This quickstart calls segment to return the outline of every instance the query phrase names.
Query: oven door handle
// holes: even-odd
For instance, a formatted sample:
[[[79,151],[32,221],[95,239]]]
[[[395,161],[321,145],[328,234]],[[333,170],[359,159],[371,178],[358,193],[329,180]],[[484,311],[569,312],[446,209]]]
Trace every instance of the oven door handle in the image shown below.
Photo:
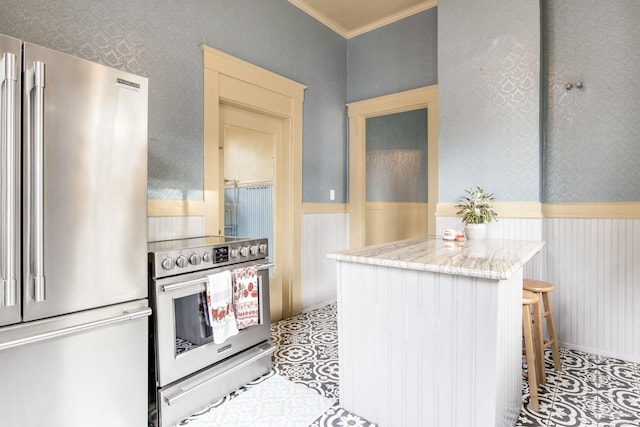
[[[272,263],[267,263],[259,265],[257,269],[258,271],[267,269],[271,268],[275,266],[275,263],[271,262]]]
[[[207,280],[206,276],[205,278],[201,278],[194,280],[183,282],[167,285],[163,285],[161,288],[162,292],[165,293],[171,292],[176,290],[194,285],[199,284],[206,284]]]
[[[164,293],[171,292],[183,288],[198,284],[206,284],[208,278],[204,277],[199,278],[194,280],[177,283],[162,286],[160,290]],[[258,271],[268,269],[276,265],[273,263],[267,263],[258,265],[257,269]]]
[[[259,352],[248,359],[243,361],[232,367],[210,377],[201,382],[200,382],[189,388],[181,388],[180,391],[172,396],[168,396],[164,397],[164,400],[167,405],[172,406],[192,393],[235,372],[248,366],[260,359],[272,354],[276,351],[276,347],[269,344],[268,348],[258,348]]]

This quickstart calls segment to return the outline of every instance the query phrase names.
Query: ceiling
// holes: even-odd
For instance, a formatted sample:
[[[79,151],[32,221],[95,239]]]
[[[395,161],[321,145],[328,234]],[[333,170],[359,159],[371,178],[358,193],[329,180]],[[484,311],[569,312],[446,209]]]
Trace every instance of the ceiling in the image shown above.
[[[288,0],[293,4],[305,12],[347,39],[375,29],[412,15],[438,5],[436,0]]]

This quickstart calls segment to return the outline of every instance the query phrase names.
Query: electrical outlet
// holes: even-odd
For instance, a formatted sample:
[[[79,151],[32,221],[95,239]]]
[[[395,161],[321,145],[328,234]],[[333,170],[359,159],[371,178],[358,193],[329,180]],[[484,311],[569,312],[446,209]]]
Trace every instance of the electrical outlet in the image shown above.
[[[335,190],[331,189],[330,191],[330,195],[329,196],[331,201],[334,201],[335,199]]]

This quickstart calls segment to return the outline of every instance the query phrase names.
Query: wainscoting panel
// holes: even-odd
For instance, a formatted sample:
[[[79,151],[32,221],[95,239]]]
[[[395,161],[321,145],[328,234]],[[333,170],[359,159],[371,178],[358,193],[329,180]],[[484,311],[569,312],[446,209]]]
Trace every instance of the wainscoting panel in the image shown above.
[[[552,301],[557,333],[562,346],[637,362],[640,362],[640,277],[640,219],[581,219],[547,218],[545,222],[544,238],[547,242],[547,279],[555,285]]]
[[[326,257],[326,253],[348,249],[348,217],[346,213],[314,213],[303,215],[302,258],[302,304],[303,310],[308,310],[336,300],[336,268],[335,261]]]
[[[511,239],[534,240],[540,240],[542,237],[542,231],[543,223],[542,219],[500,218],[498,220],[488,224],[488,237],[498,239]],[[465,228],[458,217],[436,217],[436,233],[442,236],[442,230],[446,228],[452,228],[460,230]]]
[[[524,276],[548,281],[554,284],[556,290],[551,294],[552,307],[560,346],[640,363],[640,297],[640,219],[599,219],[565,218],[526,219],[500,218],[498,222],[490,224],[489,236],[493,238],[505,238],[543,240],[546,244],[541,253],[525,266]],[[437,217],[437,233],[441,234],[444,228],[463,228],[457,217]]]
[[[547,241],[543,251],[525,266],[524,276],[550,281],[556,286],[552,296],[553,310],[560,344],[566,347],[619,358],[640,363],[640,291],[640,219],[569,219],[563,218],[529,219],[502,218],[490,225],[489,234],[495,238],[510,238]],[[302,305],[305,310],[336,299],[336,284],[335,261],[326,258],[326,253],[348,248],[348,215],[344,213],[303,214],[302,289]],[[149,241],[200,235],[203,231],[203,217],[149,217],[148,222]],[[457,217],[438,217],[436,231],[440,236],[444,228],[463,228]]]
[[[199,236],[203,235],[204,225],[204,219],[200,216],[181,216],[177,217],[148,217],[148,241],[166,240],[186,237]]]

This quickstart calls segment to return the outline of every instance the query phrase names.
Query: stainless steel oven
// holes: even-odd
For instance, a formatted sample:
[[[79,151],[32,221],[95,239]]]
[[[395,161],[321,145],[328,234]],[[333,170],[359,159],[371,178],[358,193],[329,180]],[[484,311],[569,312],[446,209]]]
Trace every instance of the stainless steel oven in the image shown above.
[[[152,426],[171,426],[212,402],[269,371],[271,367],[271,358],[275,348],[270,343],[269,268],[267,239],[252,239],[218,236],[207,236],[194,238],[153,242],[149,243],[149,292],[153,314],[151,318],[150,354],[149,421]],[[237,271],[255,266],[258,304],[256,324],[240,330],[220,343],[215,344],[206,313],[206,288],[211,275],[226,271]]]

